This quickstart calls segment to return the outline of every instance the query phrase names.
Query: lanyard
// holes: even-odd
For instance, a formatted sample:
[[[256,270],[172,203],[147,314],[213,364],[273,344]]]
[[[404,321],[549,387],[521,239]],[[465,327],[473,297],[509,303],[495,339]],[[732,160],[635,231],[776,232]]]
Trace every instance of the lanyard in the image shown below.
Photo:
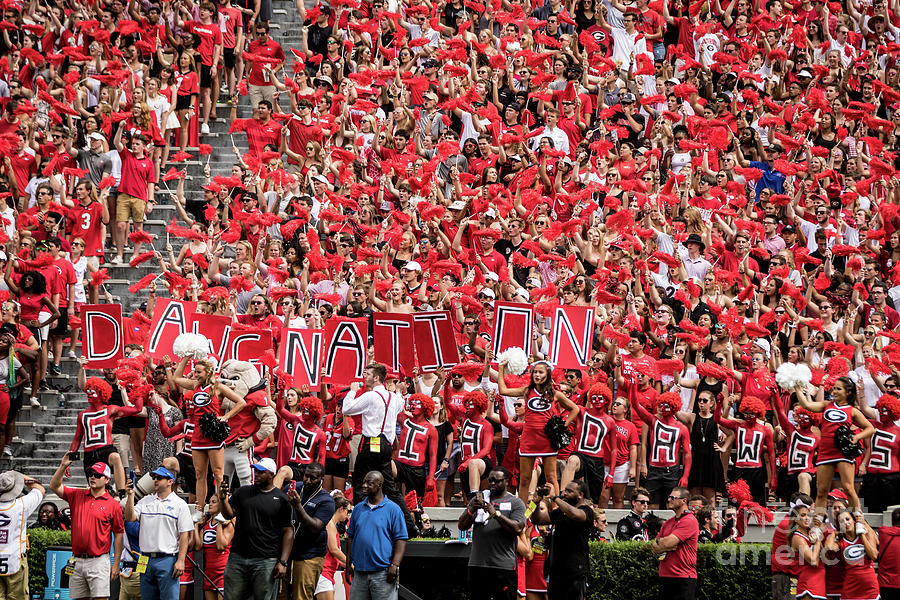
[[[384,429],[386,422],[387,415],[390,402],[390,397],[389,392],[387,398],[383,397],[380,392],[375,392],[382,401],[385,409],[382,423],[380,428],[379,435],[384,433]]]

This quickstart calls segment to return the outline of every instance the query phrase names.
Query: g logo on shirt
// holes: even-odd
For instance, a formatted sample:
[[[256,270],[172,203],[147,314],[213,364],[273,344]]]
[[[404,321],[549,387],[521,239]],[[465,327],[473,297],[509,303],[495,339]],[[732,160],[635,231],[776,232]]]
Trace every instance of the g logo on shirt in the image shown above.
[[[192,402],[194,406],[199,407],[203,407],[208,405],[211,401],[211,397],[209,393],[205,391],[196,391],[192,398]]]
[[[860,562],[865,555],[865,547],[861,544],[853,544],[848,546],[844,549],[843,554],[845,561],[851,564]]]
[[[202,539],[203,544],[211,545],[216,543],[216,531],[214,530],[205,529],[203,532]]]
[[[549,410],[551,406],[551,402],[542,396],[533,396],[527,400],[527,408],[535,412],[545,412]]]
[[[847,414],[843,411],[836,408],[830,408],[826,410],[825,409],[823,417],[826,421],[833,423],[844,423],[847,419]]]

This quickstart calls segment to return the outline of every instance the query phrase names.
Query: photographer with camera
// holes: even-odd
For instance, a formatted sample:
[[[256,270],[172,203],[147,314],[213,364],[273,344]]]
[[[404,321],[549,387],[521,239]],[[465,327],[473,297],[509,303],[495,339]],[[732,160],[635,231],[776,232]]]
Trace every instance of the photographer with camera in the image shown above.
[[[28,564],[26,554],[28,545],[25,524],[41,504],[45,491],[39,483],[15,471],[7,471],[0,474],[0,504],[3,508],[3,515],[9,519],[9,525],[4,530],[5,536],[0,544],[0,598],[28,598]],[[22,496],[22,491],[27,488],[28,493]]]
[[[524,528],[526,507],[522,500],[507,491],[510,475],[504,467],[494,467],[487,477],[489,489],[475,494],[458,520],[458,528],[462,531],[474,526],[471,551],[468,564],[469,596],[470,600],[515,600],[517,584],[516,573],[516,548],[517,538]]]
[[[557,496],[546,497],[553,492],[553,487],[548,483],[536,491],[541,503],[547,503],[548,512],[537,510],[532,514],[532,521],[537,525],[553,524],[553,531],[550,541],[550,549],[545,563],[544,572],[547,582],[548,600],[581,600],[586,597],[586,588],[589,569],[589,556],[588,541],[593,528],[594,518],[593,508],[586,498],[586,484],[580,480],[570,481]]]

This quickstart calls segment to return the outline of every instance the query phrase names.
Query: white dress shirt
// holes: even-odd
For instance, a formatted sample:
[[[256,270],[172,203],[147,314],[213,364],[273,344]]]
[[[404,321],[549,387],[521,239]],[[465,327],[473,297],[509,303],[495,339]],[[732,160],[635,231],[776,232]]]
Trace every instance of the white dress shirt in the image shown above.
[[[403,407],[403,400],[397,392],[388,392],[383,385],[377,385],[370,391],[365,392],[357,397],[356,392],[351,389],[344,399],[342,413],[349,416],[362,415],[362,434],[367,437],[376,437],[383,433],[392,444],[396,436],[396,420]]]

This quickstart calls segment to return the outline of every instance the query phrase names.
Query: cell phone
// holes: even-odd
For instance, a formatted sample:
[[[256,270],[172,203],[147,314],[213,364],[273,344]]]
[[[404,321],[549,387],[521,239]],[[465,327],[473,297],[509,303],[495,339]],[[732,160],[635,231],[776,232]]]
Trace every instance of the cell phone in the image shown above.
[[[289,483],[288,487],[288,491],[291,492],[291,491],[296,492],[296,481],[292,480]]]
[[[131,484],[132,487],[135,487],[136,483],[136,475],[134,470],[130,470],[129,477]]]
[[[72,452],[69,452],[68,455],[69,459],[74,462],[80,460],[80,452],[76,451]]]

